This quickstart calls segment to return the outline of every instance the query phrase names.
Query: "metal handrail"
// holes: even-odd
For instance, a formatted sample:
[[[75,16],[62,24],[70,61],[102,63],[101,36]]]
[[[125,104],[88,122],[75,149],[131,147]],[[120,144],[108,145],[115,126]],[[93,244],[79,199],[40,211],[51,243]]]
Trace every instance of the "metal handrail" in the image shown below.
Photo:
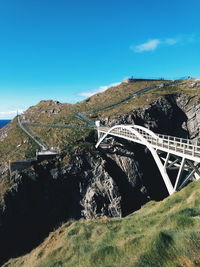
[[[185,155],[192,156],[196,156],[200,157],[200,146],[193,144],[191,140],[177,137],[170,136],[159,134],[156,135],[156,137],[153,136],[149,133],[148,132],[141,129],[137,129],[137,127],[135,127],[137,130],[141,135],[143,137],[152,145],[156,148],[159,149],[166,148],[172,151],[179,152]],[[112,134],[120,136],[126,137],[135,141],[139,141],[139,138],[134,135],[128,128],[130,125],[119,125],[119,127],[113,129],[109,134],[112,135]],[[109,131],[111,129],[108,127],[101,127],[97,129],[105,133]],[[134,126],[131,125],[133,128]]]

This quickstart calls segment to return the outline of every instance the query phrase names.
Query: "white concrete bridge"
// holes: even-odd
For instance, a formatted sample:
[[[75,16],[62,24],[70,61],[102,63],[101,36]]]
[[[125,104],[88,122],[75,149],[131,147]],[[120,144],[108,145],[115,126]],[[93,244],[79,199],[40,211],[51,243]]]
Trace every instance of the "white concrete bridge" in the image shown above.
[[[200,165],[200,146],[198,146],[197,141],[175,137],[157,134],[144,127],[136,125],[117,125],[111,128],[107,127],[97,127],[98,135],[98,141],[96,145],[96,149],[107,137],[113,136],[121,138],[146,146],[150,151],[157,165],[165,184],[170,195],[179,190],[193,177],[196,180],[200,178],[200,173],[199,169]],[[168,174],[168,170],[177,170],[177,174],[175,179],[170,179]]]

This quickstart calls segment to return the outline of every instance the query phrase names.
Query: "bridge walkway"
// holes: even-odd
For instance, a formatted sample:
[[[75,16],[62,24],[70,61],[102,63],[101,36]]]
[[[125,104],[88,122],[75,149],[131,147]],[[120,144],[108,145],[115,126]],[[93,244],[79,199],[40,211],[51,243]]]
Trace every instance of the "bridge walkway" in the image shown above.
[[[112,136],[122,138],[139,144],[144,145],[149,149],[156,163],[168,190],[169,194],[171,194],[180,189],[186,184],[189,179],[193,176],[195,180],[200,178],[200,173],[199,169],[200,161],[200,147],[197,142],[198,141],[193,142],[192,140],[175,137],[164,135],[156,134],[148,129],[144,127],[137,125],[117,125],[111,128],[107,127],[101,127],[97,128],[98,134],[98,141],[95,147],[98,147],[108,136]],[[177,169],[177,176],[175,182],[171,182],[167,171],[171,169]],[[188,176],[185,176],[184,171],[188,172]]]

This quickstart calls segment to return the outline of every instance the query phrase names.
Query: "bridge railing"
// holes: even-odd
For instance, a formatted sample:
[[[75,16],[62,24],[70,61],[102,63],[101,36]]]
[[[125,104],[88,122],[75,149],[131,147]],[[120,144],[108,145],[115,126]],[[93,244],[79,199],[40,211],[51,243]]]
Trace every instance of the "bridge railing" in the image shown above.
[[[158,149],[178,152],[182,154],[200,158],[200,147],[191,140],[182,138],[164,135],[160,134],[156,135],[157,134],[151,134],[141,129],[137,129],[137,132],[147,141],[153,146]],[[142,140],[138,137],[132,132],[130,130],[131,125],[127,126],[123,125],[125,126],[119,126],[113,129],[110,133],[110,135],[122,136],[128,139],[131,139],[141,144],[142,144]],[[100,127],[99,130],[105,133],[109,131],[110,128],[104,127]]]
[[[180,152],[186,155],[199,156],[200,158],[200,146],[197,145],[197,141],[195,141],[195,144],[192,140],[176,137],[159,134],[158,133],[157,138],[155,138],[151,136],[144,132],[140,131],[140,133],[148,142],[157,147],[164,148],[178,152]]]
[[[168,149],[180,152],[186,155],[199,156],[200,158],[200,146],[196,145],[195,145],[190,141],[192,140],[183,139],[179,138],[175,138],[175,140],[169,138],[169,139],[164,138],[166,139],[160,137],[158,140],[158,144],[157,145],[161,147],[168,148]],[[177,140],[178,139],[180,140]]]
[[[177,142],[187,144],[196,145],[193,143],[195,142],[189,139],[182,138],[171,136],[164,135],[160,134],[158,134],[158,137],[163,139],[166,140],[176,141]],[[197,142],[196,140],[196,144],[197,146]]]

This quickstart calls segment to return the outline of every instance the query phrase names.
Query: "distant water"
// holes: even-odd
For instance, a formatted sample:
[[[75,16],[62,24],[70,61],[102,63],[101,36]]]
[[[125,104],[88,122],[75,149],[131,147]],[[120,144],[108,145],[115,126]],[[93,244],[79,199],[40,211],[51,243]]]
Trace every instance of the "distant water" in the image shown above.
[[[1,128],[8,124],[11,120],[0,120],[0,128]]]

